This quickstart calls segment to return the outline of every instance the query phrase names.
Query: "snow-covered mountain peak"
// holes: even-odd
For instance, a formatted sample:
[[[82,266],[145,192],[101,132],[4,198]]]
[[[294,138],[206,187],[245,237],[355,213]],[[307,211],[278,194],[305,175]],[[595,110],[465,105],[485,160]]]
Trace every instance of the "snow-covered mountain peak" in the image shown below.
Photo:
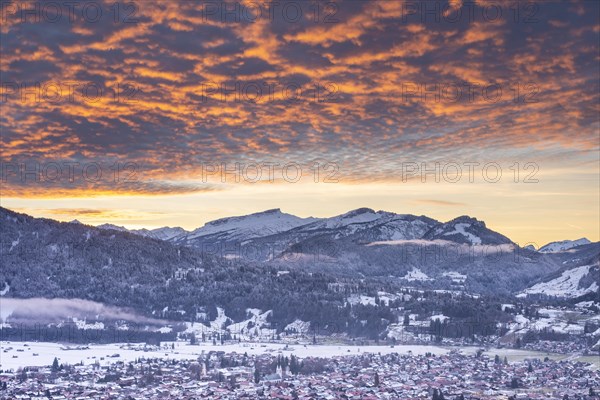
[[[481,221],[476,218],[468,216],[469,215],[465,215],[454,218],[446,224],[450,225],[463,224],[467,224],[481,227],[485,228],[486,226],[484,221]]]
[[[228,217],[208,222],[203,226],[193,231],[187,238],[190,239],[212,235],[218,235],[223,236],[222,239],[247,239],[279,233],[316,221],[316,218],[301,218],[290,214],[284,213],[279,209],[272,209],[243,216]]]
[[[424,238],[430,240],[434,240],[439,239],[452,241],[458,243],[472,245],[495,245],[512,243],[508,238],[487,228],[484,222],[469,216],[463,215],[443,224],[441,224],[433,228],[426,234]]]
[[[123,232],[130,232],[130,233],[146,237],[162,240],[169,240],[187,233],[183,228],[179,227],[163,227],[150,230],[145,228],[139,229],[134,229],[130,230],[122,226],[118,226],[113,224],[105,223],[107,224],[98,225],[97,228],[102,229],[108,229],[115,230]]]
[[[338,239],[351,236],[356,240],[363,242],[394,240],[405,240],[421,238],[431,227],[440,223],[427,217],[419,217],[407,214],[398,214],[381,210],[376,212],[369,208],[360,208],[332,217],[323,219],[313,223],[295,229],[294,232],[303,235],[327,235],[333,239]]]
[[[170,240],[179,236],[186,234],[187,232],[186,230],[180,227],[163,227],[150,230],[143,229],[147,232],[142,233],[141,232],[142,230],[137,230],[132,232],[136,233],[140,232],[142,235],[150,237],[161,240]]]
[[[542,253],[552,253],[565,251],[578,246],[589,244],[592,242],[586,238],[581,238],[576,240],[568,240],[552,242],[545,245],[541,247],[538,251]]]
[[[325,226],[327,228],[336,228],[347,225],[351,224],[371,222],[379,219],[384,215],[380,212],[375,212],[374,210],[367,208],[359,208],[337,216],[324,220]]]
[[[339,229],[353,225],[356,226],[367,226],[382,220],[382,217],[388,215],[393,216],[393,213],[377,212],[369,208],[359,208],[333,217],[320,219],[304,227],[300,228],[303,231],[328,230]]]
[[[283,214],[280,208],[276,208],[272,209],[269,209],[261,212],[255,213],[258,214],[265,214],[263,215],[270,214]]]
[[[82,224],[79,220],[75,219],[69,222],[69,223],[73,224],[77,224],[82,225]]]
[[[285,218],[285,216],[289,216],[296,217],[289,214],[282,213],[280,209],[276,208],[241,216],[226,217],[207,222],[204,226],[196,230],[203,229],[210,226],[220,226],[226,224],[236,223],[240,221],[246,221],[263,219],[272,221],[278,219]]]
[[[362,215],[367,214],[375,214],[375,210],[366,207],[362,207],[354,210],[349,211],[341,215],[340,216],[340,217],[345,218],[351,218]]]
[[[120,231],[124,232],[128,232],[129,230],[126,228],[122,226],[118,226],[113,224],[107,223],[99,225],[98,224],[97,228],[102,229],[108,229]]]

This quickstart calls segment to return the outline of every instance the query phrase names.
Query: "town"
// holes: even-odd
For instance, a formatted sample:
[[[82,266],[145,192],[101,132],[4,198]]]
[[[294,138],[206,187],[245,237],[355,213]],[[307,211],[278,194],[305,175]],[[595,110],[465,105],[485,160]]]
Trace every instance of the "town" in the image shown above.
[[[128,362],[116,360],[104,366],[97,360],[91,363],[61,364],[56,357],[52,365],[0,371],[0,399],[191,399],[451,399],[600,399],[600,370],[590,364],[565,360],[559,361],[544,357],[510,361],[497,355],[493,356],[482,349],[469,356],[454,349],[446,354],[432,354],[364,353],[327,357],[297,357],[291,352],[251,355],[239,352],[205,351],[195,360],[182,360],[166,357],[140,357]]]

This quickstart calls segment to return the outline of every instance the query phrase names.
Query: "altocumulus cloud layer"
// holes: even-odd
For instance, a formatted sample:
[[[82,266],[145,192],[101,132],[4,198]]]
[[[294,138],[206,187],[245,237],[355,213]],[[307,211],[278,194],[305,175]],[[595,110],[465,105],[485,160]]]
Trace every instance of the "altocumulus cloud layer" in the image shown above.
[[[209,184],[197,183],[201,163],[277,160],[303,162],[325,159],[351,166],[347,179],[388,179],[406,159],[460,159],[477,154],[498,155],[523,154],[533,149],[542,156],[564,153],[585,161],[598,149],[598,73],[599,3],[591,1],[522,3],[516,9],[503,2],[480,1],[466,2],[339,1],[334,3],[280,2],[277,6],[253,2],[142,1],[130,3],[101,2],[76,2],[73,10],[59,2],[2,3],[1,79],[2,83],[2,159],[5,196],[67,195],[80,192],[175,193],[214,190]],[[63,176],[70,170],[64,163],[99,164],[103,177],[96,179],[47,179],[44,185],[29,185],[14,165],[43,165],[50,177],[57,173],[50,162],[61,164]],[[118,184],[113,180],[115,164],[119,172]],[[135,170],[137,179],[123,179]],[[96,166],[85,172],[96,177]]]

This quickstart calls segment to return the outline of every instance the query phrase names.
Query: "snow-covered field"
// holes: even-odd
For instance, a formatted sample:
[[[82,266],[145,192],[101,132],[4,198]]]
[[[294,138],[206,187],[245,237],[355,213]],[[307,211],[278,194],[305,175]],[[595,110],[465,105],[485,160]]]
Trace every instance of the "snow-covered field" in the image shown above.
[[[353,294],[347,298],[348,302],[353,305],[359,304],[366,305],[376,305],[376,298],[372,296],[361,295],[357,294]],[[399,293],[395,294],[380,291],[376,294],[380,301],[384,302],[384,304],[388,304],[392,301],[399,299],[409,300],[411,297],[411,295]]]
[[[428,276],[419,269],[418,268],[414,268],[406,274],[403,278],[404,279],[408,281],[427,281],[432,279],[428,277]]]
[[[595,315],[585,314],[580,311],[566,310],[555,308],[541,308],[539,311],[539,318],[534,319],[530,319],[521,314],[516,315],[513,323],[508,324],[509,329],[509,333],[519,332],[523,333],[529,330],[541,331],[546,330],[553,331],[557,333],[579,335],[583,335],[586,322],[593,323],[600,321],[600,317]]]
[[[520,298],[525,297],[529,294],[545,294],[545,295],[562,297],[573,298],[587,294],[588,293],[598,291],[598,286],[595,281],[588,288],[580,288],[579,285],[580,281],[585,275],[589,274],[591,269],[597,266],[598,264],[583,266],[564,271],[560,277],[551,280],[547,282],[541,282],[525,290],[516,296]]]
[[[129,362],[141,358],[158,358],[184,360],[194,360],[204,353],[211,351],[223,351],[227,353],[246,353],[250,355],[273,354],[295,355],[301,358],[308,357],[324,357],[343,356],[370,353],[392,354],[390,353],[422,355],[428,352],[438,355],[445,354],[453,350],[459,350],[465,354],[475,354],[477,347],[446,347],[422,345],[370,346],[293,344],[267,343],[257,343],[213,344],[209,342],[192,345],[182,342],[164,342],[161,348],[139,344],[114,344],[79,346],[72,345],[70,350],[64,344],[41,342],[0,342],[0,368],[5,370],[28,366],[42,366],[51,365],[56,356],[60,363],[76,364],[82,362],[87,365],[98,362],[102,366],[120,361]],[[493,349],[485,353],[492,358],[497,354],[502,357],[506,356],[512,361],[518,361],[528,358],[545,356],[546,354],[533,351],[506,349]],[[560,359],[570,357],[563,355],[553,355]],[[595,366],[600,365],[600,359]]]
[[[338,345],[286,344],[274,343],[249,343],[245,342],[232,344],[214,345],[210,342],[193,345],[183,342],[164,342],[161,348],[139,344],[114,344],[79,346],[71,345],[72,350],[65,350],[68,346],[56,343],[38,342],[1,342],[0,347],[2,351],[0,359],[0,369],[14,369],[26,366],[36,366],[51,365],[56,356],[61,363],[77,364],[76,363],[92,364],[98,361],[102,366],[119,361],[133,361],[137,358],[141,358],[196,359],[202,354],[211,351],[218,351],[244,353],[251,355],[270,354],[294,354],[300,357],[327,357],[359,354],[360,353],[376,353],[387,354],[394,353],[407,354],[411,352],[415,354],[424,354],[428,352],[436,354],[444,354],[451,350],[433,346],[360,346]],[[170,348],[173,343],[175,348]]]
[[[453,282],[458,283],[463,283],[467,280],[468,276],[463,274],[461,274],[455,271],[450,271],[442,274],[442,276],[444,276],[450,278]]]

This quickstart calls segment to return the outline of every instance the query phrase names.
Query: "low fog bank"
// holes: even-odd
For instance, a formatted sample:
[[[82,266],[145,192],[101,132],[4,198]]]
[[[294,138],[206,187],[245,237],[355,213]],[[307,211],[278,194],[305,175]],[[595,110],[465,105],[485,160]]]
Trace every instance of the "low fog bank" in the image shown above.
[[[87,300],[77,299],[65,299],[59,298],[55,299],[39,298],[20,299],[12,298],[0,298],[0,323],[16,324],[21,323],[30,325],[38,323],[42,324],[59,323],[74,320],[86,320],[87,323],[115,321],[126,321],[131,323],[153,325],[165,325],[166,321],[144,317],[126,309]]]

